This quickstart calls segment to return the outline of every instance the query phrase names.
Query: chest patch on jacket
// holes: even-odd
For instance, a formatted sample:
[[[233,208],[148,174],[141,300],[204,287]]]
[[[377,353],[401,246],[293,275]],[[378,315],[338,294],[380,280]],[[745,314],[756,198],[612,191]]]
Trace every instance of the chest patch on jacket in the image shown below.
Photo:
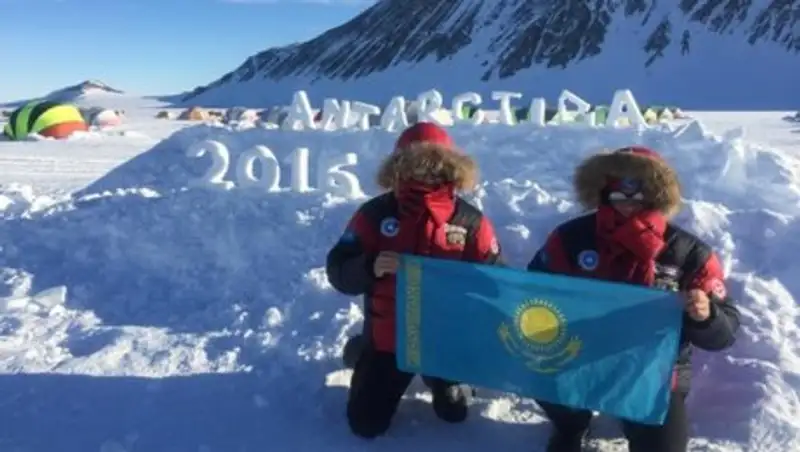
[[[455,225],[451,224],[445,224],[444,227],[445,237],[447,244],[459,247],[464,247],[466,243],[466,239],[468,231],[465,227]]]
[[[679,291],[680,287],[680,281],[683,274],[682,270],[676,266],[663,265],[656,263],[655,266],[655,271],[653,287],[663,290],[675,292]]]

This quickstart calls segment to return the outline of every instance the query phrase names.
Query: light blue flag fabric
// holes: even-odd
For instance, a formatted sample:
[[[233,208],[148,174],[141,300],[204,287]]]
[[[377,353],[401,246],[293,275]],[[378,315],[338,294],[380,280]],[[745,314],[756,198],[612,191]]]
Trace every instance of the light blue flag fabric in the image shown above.
[[[399,368],[409,372],[444,378],[578,408],[588,409],[637,422],[655,425],[663,424],[671,395],[671,377],[678,351],[682,317],[682,304],[675,293],[636,286],[468,263],[404,255],[397,277],[397,359]]]

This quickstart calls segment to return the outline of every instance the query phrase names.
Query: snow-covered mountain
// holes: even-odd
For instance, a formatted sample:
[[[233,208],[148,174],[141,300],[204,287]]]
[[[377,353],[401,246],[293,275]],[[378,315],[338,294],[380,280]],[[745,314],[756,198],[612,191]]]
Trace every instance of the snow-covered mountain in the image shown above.
[[[153,98],[133,95],[112,87],[98,80],[88,80],[77,84],[58,89],[34,99],[26,99],[0,104],[1,108],[12,109],[34,100],[47,100],[68,103],[84,108],[101,108],[119,110],[136,110],[144,108],[162,108],[168,105],[168,102]]]
[[[679,104],[691,108],[785,109],[795,107],[800,100],[796,82],[800,69],[800,0],[382,0],[348,22],[303,43],[269,49],[248,58],[241,66],[206,86],[199,87],[184,97],[186,103],[222,106],[241,105],[262,106],[276,102],[288,102],[292,91],[305,88],[317,103],[324,97],[348,98],[383,103],[396,94],[411,96],[432,88],[440,89],[446,97],[469,90],[485,94],[502,89],[523,92],[527,98],[542,96],[552,100],[566,87],[592,102],[609,102],[613,89],[630,88],[644,102]]]
[[[45,96],[43,96],[49,99],[56,100],[70,101],[76,98],[88,95],[103,94],[116,94],[121,95],[125,92],[114,88],[98,80],[88,80],[78,84],[66,87],[52,92]]]
[[[97,80],[87,80],[80,83],[55,90],[35,99],[24,99],[8,102],[1,105],[4,107],[16,107],[37,99],[79,104],[84,100],[88,98],[107,97],[124,97],[125,93],[102,82]]]

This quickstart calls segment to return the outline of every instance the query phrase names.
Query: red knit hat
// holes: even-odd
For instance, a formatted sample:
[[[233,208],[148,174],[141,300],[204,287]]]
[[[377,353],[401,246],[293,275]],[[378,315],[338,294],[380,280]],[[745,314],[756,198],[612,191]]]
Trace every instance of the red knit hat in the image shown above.
[[[660,154],[653,150],[649,148],[642,146],[628,146],[616,150],[615,152],[620,153],[631,153],[646,157],[652,158],[660,161],[664,161]]]
[[[405,148],[412,144],[422,142],[428,142],[450,148],[454,148],[454,142],[445,129],[431,122],[419,122],[405,129],[398,138],[395,146],[395,150]]]

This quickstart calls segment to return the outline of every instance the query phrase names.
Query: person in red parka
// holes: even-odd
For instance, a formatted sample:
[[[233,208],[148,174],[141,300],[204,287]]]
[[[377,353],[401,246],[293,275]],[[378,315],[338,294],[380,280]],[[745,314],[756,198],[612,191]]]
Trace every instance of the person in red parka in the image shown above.
[[[364,345],[345,347],[359,350],[352,359],[354,366],[347,402],[347,418],[352,433],[365,438],[374,438],[387,432],[402,397],[415,375],[397,369],[395,351],[395,285],[400,253],[490,264],[500,264],[500,250],[493,226],[481,211],[456,195],[474,188],[477,174],[476,163],[458,149],[446,131],[433,123],[421,122],[407,128],[399,137],[394,150],[379,167],[377,182],[386,192],[369,200],[357,209],[339,240],[327,255],[326,269],[329,281],[335,289],[344,294],[364,296],[364,323],[362,335],[355,337]],[[461,422],[467,418],[472,389],[458,383],[436,378],[422,377],[433,395],[433,409],[438,417],[448,422]]]
[[[578,201],[592,212],[562,224],[553,231],[528,266],[528,270],[556,273],[659,288],[682,293],[685,310],[680,348],[673,375],[673,392],[665,423],[659,426],[645,425],[623,420],[622,427],[631,452],[686,452],[689,437],[685,401],[690,382],[690,360],[693,347],[709,351],[720,351],[733,345],[739,326],[739,313],[727,291],[722,264],[711,247],[689,232],[669,222],[681,205],[680,185],[675,171],[652,149],[634,146],[591,156],[577,167],[573,182]],[[542,401],[537,401],[554,426],[547,452],[580,452],[592,415],[592,411],[578,410]]]

